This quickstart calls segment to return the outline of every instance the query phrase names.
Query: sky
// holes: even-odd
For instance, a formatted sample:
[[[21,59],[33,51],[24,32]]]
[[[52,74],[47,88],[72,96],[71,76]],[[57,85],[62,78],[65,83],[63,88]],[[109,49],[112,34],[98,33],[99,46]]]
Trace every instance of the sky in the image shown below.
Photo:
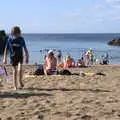
[[[0,29],[4,29],[7,31],[5,32],[10,32],[11,27],[16,26],[20,26],[20,27],[24,33],[120,33],[120,0],[1,0],[0,5]]]

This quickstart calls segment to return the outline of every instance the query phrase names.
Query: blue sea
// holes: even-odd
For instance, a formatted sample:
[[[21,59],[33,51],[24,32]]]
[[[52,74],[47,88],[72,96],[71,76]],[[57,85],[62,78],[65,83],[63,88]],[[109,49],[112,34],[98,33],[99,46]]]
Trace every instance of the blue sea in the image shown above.
[[[27,46],[29,51],[30,57],[30,63],[36,63],[34,62],[41,63],[43,62],[44,55],[48,54],[47,53],[47,49],[54,49],[55,51],[60,50],[62,51],[64,57],[68,55],[69,54],[76,60],[80,57],[83,52],[90,48],[92,48],[93,51],[96,58],[99,59],[101,55],[105,54],[107,52],[109,53],[110,59],[110,63],[113,64],[120,64],[120,47],[111,46],[107,45],[107,42],[112,39],[115,38],[120,37],[120,34],[77,34],[73,33],[75,34],[25,34],[23,35],[26,41]]]

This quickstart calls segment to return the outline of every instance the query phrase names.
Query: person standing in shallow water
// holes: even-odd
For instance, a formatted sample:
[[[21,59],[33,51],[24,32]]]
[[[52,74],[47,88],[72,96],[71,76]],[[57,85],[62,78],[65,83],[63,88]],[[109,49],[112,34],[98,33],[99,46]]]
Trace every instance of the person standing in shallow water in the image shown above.
[[[18,79],[20,84],[20,88],[23,88],[24,86],[23,82],[22,81],[22,72],[23,56],[24,58],[23,53],[23,49],[25,53],[26,62],[27,64],[29,60],[29,56],[28,52],[24,39],[21,35],[21,31],[19,27],[17,26],[16,26],[12,28],[11,33],[11,37],[8,38],[5,49],[4,54],[3,62],[6,64],[7,62],[7,50],[9,47],[10,57],[10,61],[12,65],[13,69],[13,78],[15,91],[18,87],[17,78],[17,73],[18,75]],[[17,70],[18,68],[18,72]]]

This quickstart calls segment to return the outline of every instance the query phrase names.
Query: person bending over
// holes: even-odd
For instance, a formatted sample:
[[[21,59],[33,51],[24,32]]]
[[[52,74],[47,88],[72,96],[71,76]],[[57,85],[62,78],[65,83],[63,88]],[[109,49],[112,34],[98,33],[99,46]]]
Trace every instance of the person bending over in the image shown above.
[[[16,26],[12,28],[11,33],[11,37],[8,38],[5,49],[4,53],[4,57],[3,62],[6,63],[7,63],[7,49],[9,49],[10,55],[10,63],[12,64],[13,70],[13,78],[15,91],[18,87],[17,79],[17,75],[18,73],[18,78],[20,85],[21,89],[22,87],[23,89],[24,85],[22,81],[22,67],[24,54],[23,56],[23,51],[24,49],[26,59],[26,63],[28,63],[29,56],[28,52],[24,39],[21,35],[21,31],[19,27],[17,26]],[[18,71],[17,73],[17,69],[18,67]]]

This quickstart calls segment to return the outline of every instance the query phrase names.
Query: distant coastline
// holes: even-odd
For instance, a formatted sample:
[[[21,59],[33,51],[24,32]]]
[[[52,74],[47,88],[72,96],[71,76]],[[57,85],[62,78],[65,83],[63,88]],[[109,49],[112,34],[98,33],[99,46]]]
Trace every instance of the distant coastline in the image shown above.
[[[59,34],[57,35],[64,34],[69,34],[67,35],[72,34],[90,34],[88,35],[93,34],[99,34],[97,35],[101,34],[105,35],[103,34],[120,34],[120,33],[64,33],[60,32],[62,33],[23,33],[23,35],[26,34],[42,34],[40,35],[44,34],[43,35],[49,34],[47,35]],[[9,33],[8,32],[8,34],[9,34]]]

